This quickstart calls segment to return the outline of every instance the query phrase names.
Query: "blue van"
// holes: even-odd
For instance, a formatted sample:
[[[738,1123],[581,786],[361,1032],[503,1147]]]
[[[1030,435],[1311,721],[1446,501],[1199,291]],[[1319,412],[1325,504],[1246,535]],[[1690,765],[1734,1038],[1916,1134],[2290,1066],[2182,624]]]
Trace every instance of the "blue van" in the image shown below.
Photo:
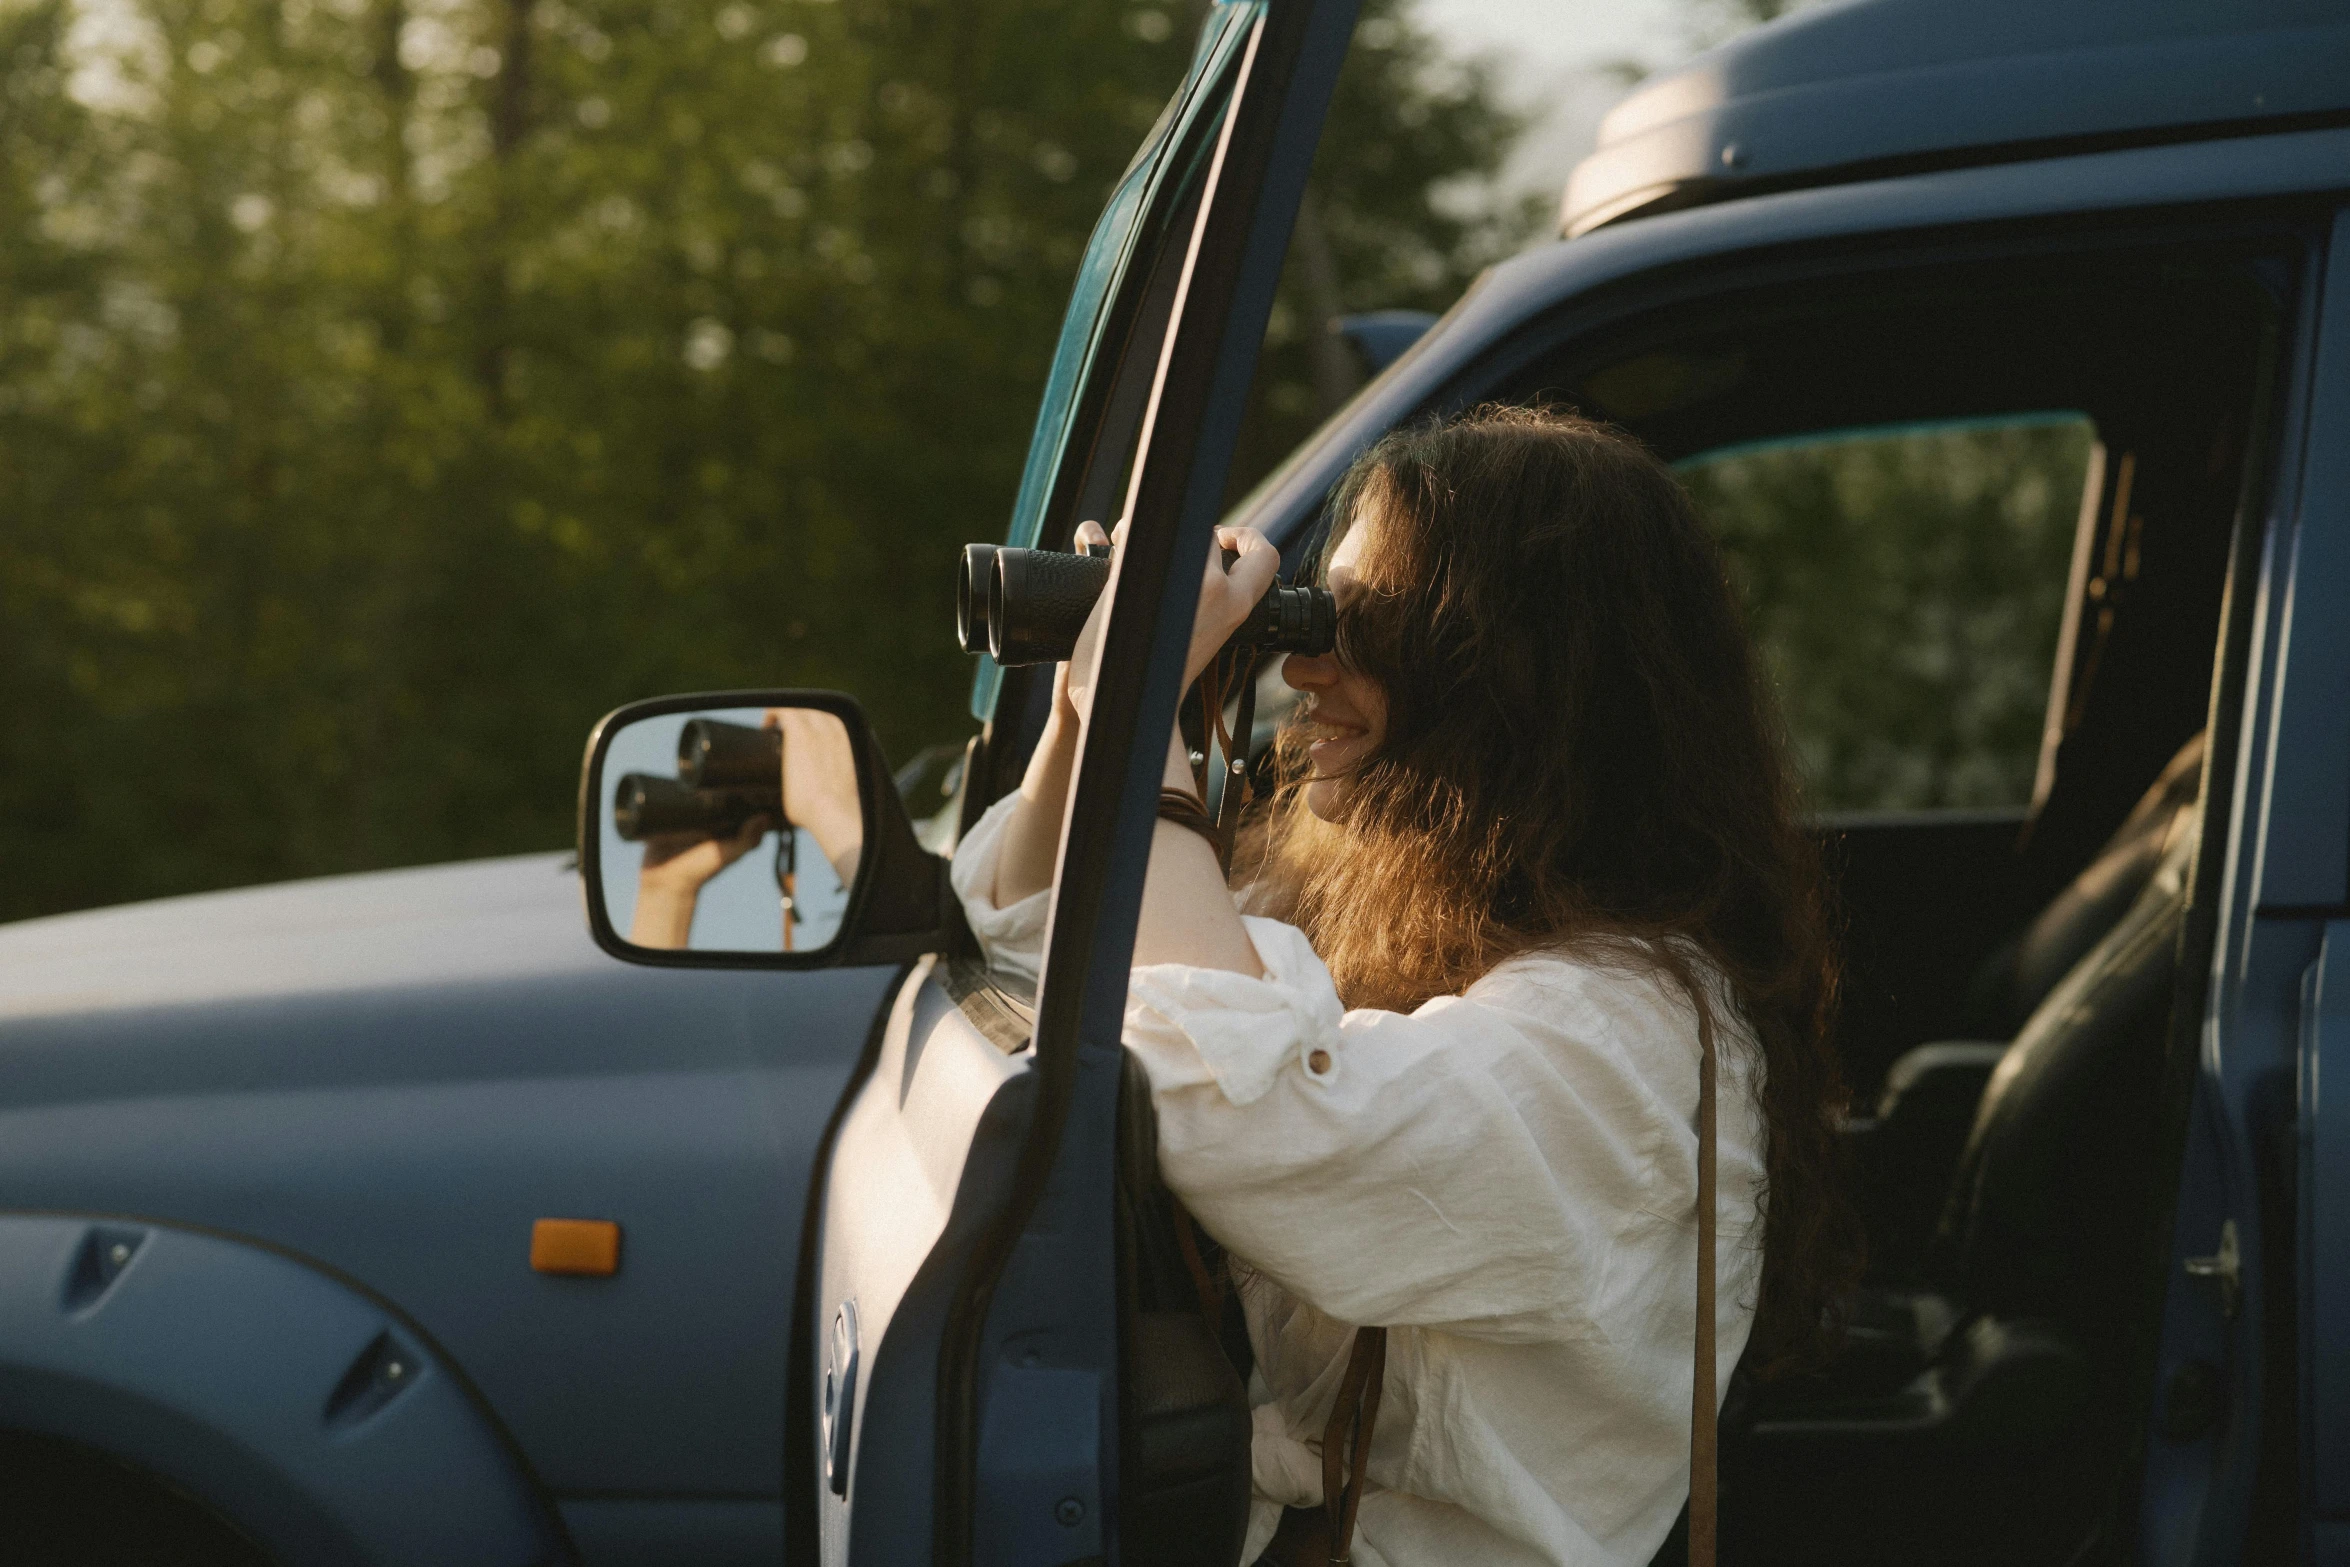
[[[28,922],[0,930],[0,1550],[25,1561],[496,1564],[1234,1563],[1225,1505],[1248,1453],[1204,1344],[1173,1330],[1119,1263],[1146,1235],[1153,1164],[1117,1043],[1125,977],[1184,632],[1290,227],[1355,10],[1350,0],[1217,0],[1186,80],[1113,194],[1081,266],[1008,538],[1063,549],[1081,517],[1130,518],[1104,669],[1063,844],[1042,986],[1023,995],[974,963],[937,856],[1020,773],[1047,695],[1039,670],[983,665],[960,761],[894,780],[846,696],[726,691],[623,708],[589,742],[578,869],[552,855],[313,882]],[[2326,1085],[2350,1074],[2350,6],[2339,0],[1850,1],[1769,26],[1644,87],[1617,110],[1565,196],[1561,237],[1493,269],[1234,511],[1299,561],[1350,458],[1398,423],[1491,399],[1572,405],[1623,425],[1679,466],[1722,532],[1817,788],[1850,933],[1842,1050],[1860,1098],[1848,1129],[1875,1257],[1843,1358],[1816,1378],[1734,1389],[1723,1427],[1723,1540],[1732,1559],[1821,1563],[2350,1562],[2350,1109]],[[642,840],[609,806],[629,778],[646,813],[766,724],[841,773],[854,820],[777,836],[664,935]]]

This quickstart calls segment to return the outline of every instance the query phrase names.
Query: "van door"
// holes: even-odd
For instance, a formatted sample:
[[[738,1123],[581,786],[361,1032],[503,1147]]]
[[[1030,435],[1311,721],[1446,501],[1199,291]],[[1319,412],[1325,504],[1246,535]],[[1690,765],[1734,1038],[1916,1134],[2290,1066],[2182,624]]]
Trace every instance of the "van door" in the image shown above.
[[[2215,961],[2215,993],[2198,1059],[2185,1171],[2169,1259],[2159,1381],[2162,1390],[2142,1521],[2149,1563],[2203,1564],[2270,1559],[2336,1563],[2350,1558],[2350,1127],[2343,1089],[2350,1067],[2350,633],[2350,214],[2336,214],[2314,309],[2314,352],[2298,356],[2290,396],[2302,422],[2279,466],[2248,654],[2238,818]]]
[[[1117,1332],[1111,1181],[1126,974],[1153,822],[1161,737],[1173,720],[1192,605],[1288,233],[1357,7],[1353,0],[1222,0],[1210,7],[1190,73],[1113,195],[1084,259],[1025,471],[1011,542],[1064,543],[1081,516],[1129,519],[1092,717],[1080,756],[1033,1013],[951,958],[925,958],[901,987],[839,1114],[816,1194],[812,1265],[803,1268],[805,1394],[793,1412],[808,1464],[788,1481],[819,1527],[795,1531],[794,1559],[842,1563],[1119,1561]],[[1026,681],[986,673],[977,692],[982,718],[1013,718],[1030,696]],[[1017,771],[1018,758],[985,754],[1017,725],[992,722],[969,788]]]

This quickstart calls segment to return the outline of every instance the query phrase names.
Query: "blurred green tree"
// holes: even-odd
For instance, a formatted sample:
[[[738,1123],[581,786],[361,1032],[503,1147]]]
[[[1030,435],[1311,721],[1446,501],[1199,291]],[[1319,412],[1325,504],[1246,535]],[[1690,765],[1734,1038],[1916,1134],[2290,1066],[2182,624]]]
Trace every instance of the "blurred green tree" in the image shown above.
[[[1497,170],[1525,125],[1524,115],[1503,105],[1491,61],[1451,59],[1407,19],[1396,0],[1368,0],[1340,81],[1304,197],[1268,328],[1230,489],[1235,498],[1268,472],[1364,382],[1366,367],[1334,328],[1343,315],[1381,309],[1444,310],[1483,268],[1548,232],[1556,207],[1550,195],[1498,200],[1484,178]]]
[[[1698,457],[1681,465],[1682,478],[1717,534],[1781,704],[1814,807],[1827,810],[2013,807],[2032,801],[2067,576],[2096,431],[2080,415],[2045,415],[1864,431],[1828,432]]]
[[[298,875],[551,847],[568,839],[578,745],[597,711],[657,691],[768,682],[847,687],[865,698],[893,755],[959,734],[969,667],[950,644],[950,545],[1001,534],[1070,277],[1102,197],[1183,69],[1196,5],[1054,0],[125,0],[101,9],[26,0],[0,22],[0,618],[0,918]],[[1244,468],[1268,466],[1313,416],[1311,341],[1330,308],[1443,303],[1509,232],[1467,208],[1458,189],[1499,160],[1511,128],[1478,73],[1447,67],[1391,0],[1373,0],[1315,176],[1316,277],[1292,265]]]
[[[1814,432],[1763,446],[1700,456],[1680,465],[1681,476],[1716,533],[1777,693],[1813,808],[1832,811],[2012,807],[2032,801],[2070,555],[2095,432],[2082,418],[2025,418],[2003,425],[1957,425],[1899,430]],[[1680,32],[1684,58],[1816,5],[1819,0],[1683,0]],[[1601,67],[1627,88],[1668,67],[1667,62],[1620,58]]]

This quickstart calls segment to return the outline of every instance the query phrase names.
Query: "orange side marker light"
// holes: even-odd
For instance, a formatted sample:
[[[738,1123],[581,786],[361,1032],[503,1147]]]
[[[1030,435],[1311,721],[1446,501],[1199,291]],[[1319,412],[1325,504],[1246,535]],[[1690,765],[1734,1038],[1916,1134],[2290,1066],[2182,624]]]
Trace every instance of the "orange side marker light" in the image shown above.
[[[618,1271],[621,1229],[613,1221],[551,1218],[536,1219],[532,1232],[530,1263],[533,1270],[541,1273],[592,1276],[611,1276]]]

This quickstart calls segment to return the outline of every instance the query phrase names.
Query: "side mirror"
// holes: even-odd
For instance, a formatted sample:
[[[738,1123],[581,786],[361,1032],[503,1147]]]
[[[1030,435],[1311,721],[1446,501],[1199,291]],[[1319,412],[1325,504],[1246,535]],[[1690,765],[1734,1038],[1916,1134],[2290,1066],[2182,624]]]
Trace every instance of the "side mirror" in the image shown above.
[[[946,947],[954,903],[946,883],[946,861],[922,848],[869,726],[853,698],[827,691],[751,690],[666,697],[620,707],[596,724],[586,748],[579,801],[578,856],[591,931],[603,949],[629,961],[684,966],[803,968],[899,962]]]

